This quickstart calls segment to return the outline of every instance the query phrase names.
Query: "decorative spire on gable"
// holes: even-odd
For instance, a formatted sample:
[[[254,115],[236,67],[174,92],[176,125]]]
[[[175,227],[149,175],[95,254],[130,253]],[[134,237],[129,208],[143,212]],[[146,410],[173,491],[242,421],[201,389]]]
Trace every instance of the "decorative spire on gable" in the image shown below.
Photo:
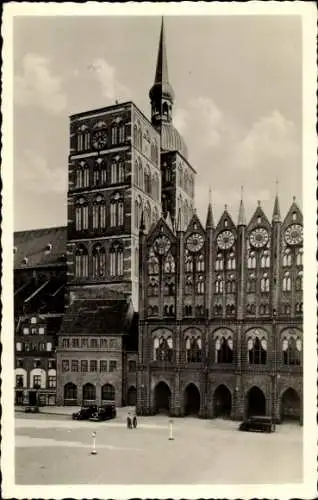
[[[273,214],[272,220],[275,222],[280,222],[281,220],[280,208],[279,204],[278,191],[278,185],[279,183],[277,178],[276,180],[276,193],[274,205]]]
[[[245,209],[243,201],[243,186],[241,186],[241,197],[239,209],[238,220],[238,226],[246,226],[246,222]]]
[[[212,197],[211,192],[211,188],[209,188],[209,199],[207,215],[206,222],[206,229],[210,229],[214,228],[214,221],[212,207],[212,203],[211,199]]]

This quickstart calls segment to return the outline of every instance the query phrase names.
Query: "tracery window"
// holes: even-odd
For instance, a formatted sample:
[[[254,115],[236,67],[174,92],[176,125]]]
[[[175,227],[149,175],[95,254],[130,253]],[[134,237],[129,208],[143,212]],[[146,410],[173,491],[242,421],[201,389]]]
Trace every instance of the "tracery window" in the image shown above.
[[[192,277],[188,276],[185,281],[185,295],[192,295],[193,291],[193,284]]]
[[[204,272],[205,265],[204,260],[204,256],[205,255],[201,254],[197,256],[196,265],[196,270],[199,272]]]
[[[269,292],[270,288],[270,284],[268,275],[266,273],[262,275],[261,282],[261,292]]]
[[[124,161],[117,156],[112,160],[111,167],[111,184],[121,183],[124,182],[124,176],[125,178],[124,171]]]
[[[296,291],[302,291],[303,289],[303,273],[304,272],[300,271],[297,276],[296,279]]]
[[[220,364],[227,363],[233,363],[233,343],[232,332],[225,330],[220,330],[214,333],[215,351],[215,359],[216,363]]]
[[[122,276],[123,274],[123,247],[119,244],[115,243],[111,246],[110,251],[110,275],[113,277],[118,276]]]
[[[135,201],[135,221],[136,229],[139,230],[140,228],[141,221],[142,207],[142,202],[140,197],[138,196]]]
[[[247,342],[248,352],[248,358],[249,364],[266,364],[267,354],[267,339],[264,333],[255,329],[255,332],[250,332],[248,338]]]
[[[99,195],[94,199],[93,206],[93,229],[104,229],[106,226],[106,206],[104,198],[100,195]]]
[[[144,222],[146,231],[148,232],[150,228],[151,224],[151,208],[149,203],[148,200],[145,204],[144,209]]]
[[[151,195],[151,179],[150,170],[148,165],[146,165],[144,172],[144,188],[146,193]]]
[[[302,266],[303,264],[303,249],[299,249],[297,252],[296,257],[296,265],[298,266]]]
[[[218,294],[219,294],[223,293],[224,289],[224,281],[221,276],[217,276],[215,284],[215,293]]]
[[[84,245],[80,245],[76,248],[75,253],[75,276],[78,277],[82,278],[84,277],[88,277],[88,252],[85,246]]]
[[[188,363],[192,363],[201,362],[202,358],[202,354],[201,335],[199,335],[191,334],[186,336],[185,341],[186,356],[186,360]]]
[[[86,162],[82,161],[81,161],[79,165],[76,168],[76,175],[75,184],[77,188],[84,188],[89,187],[89,168]]]
[[[171,362],[173,358],[173,346],[172,333],[168,330],[163,329],[158,331],[153,338],[153,345],[154,351],[153,356],[155,361],[166,361]]]
[[[283,291],[291,291],[291,278],[289,272],[285,272],[284,277],[283,275],[282,286]]]
[[[98,244],[93,247],[92,253],[93,269],[93,275],[95,278],[105,276],[106,272],[106,257],[105,248],[100,245],[102,244]]]
[[[255,269],[256,267],[256,259],[255,252],[250,252],[248,258],[248,268],[251,269]]]
[[[119,194],[120,193],[116,193],[111,200],[110,205],[110,223],[111,227],[122,226],[124,223],[124,204],[123,200]]]
[[[155,274],[159,274],[159,262],[158,258],[155,255],[152,249],[151,249],[149,253],[148,264],[148,274],[151,275]]]
[[[149,297],[150,296],[158,296],[159,294],[159,281],[157,277],[154,277],[152,276],[149,281],[148,288]]]
[[[227,279],[226,289],[227,293],[235,293],[236,291],[236,282],[234,278],[234,275],[230,275],[228,281]]]
[[[252,273],[248,276],[247,285],[247,292],[252,293],[256,292],[256,278],[254,273]]]
[[[266,249],[261,256],[261,268],[269,268],[270,266],[270,256],[268,251]]]
[[[282,339],[282,343],[283,363],[286,365],[300,365],[301,363],[302,344],[302,340],[300,336],[296,333],[289,332],[285,332],[284,336]]]
[[[75,207],[75,226],[77,231],[86,230],[88,229],[88,203],[86,199],[84,198],[78,198],[80,199],[76,200]]]
[[[284,253],[283,256],[283,267],[290,267],[292,264],[292,257],[290,251],[291,250],[287,248]]]
[[[171,252],[169,252],[166,257],[164,263],[164,272],[167,274],[174,274],[175,272],[175,260]]]
[[[215,269],[218,270],[223,270],[224,263],[223,256],[222,254],[219,254],[218,253],[217,258],[215,262]]]
[[[236,261],[234,253],[231,253],[227,261],[227,269],[230,270],[235,270],[236,266]]]
[[[193,259],[191,254],[186,253],[185,266],[185,271],[188,272],[193,272]]]
[[[196,286],[196,290],[197,294],[204,294],[205,285],[203,276],[201,274],[198,278],[197,276]]]

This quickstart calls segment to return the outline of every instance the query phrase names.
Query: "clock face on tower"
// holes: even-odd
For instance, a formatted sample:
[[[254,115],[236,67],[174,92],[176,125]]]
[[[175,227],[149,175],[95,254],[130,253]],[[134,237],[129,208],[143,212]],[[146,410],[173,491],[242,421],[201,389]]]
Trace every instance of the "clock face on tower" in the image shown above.
[[[253,247],[260,248],[264,247],[267,243],[269,239],[268,231],[264,228],[260,227],[253,230],[250,235],[250,242]]]
[[[107,145],[107,135],[106,131],[102,130],[98,130],[100,131],[95,132],[92,139],[92,143],[94,148],[97,149],[101,149]]]
[[[198,252],[203,247],[204,241],[203,237],[201,234],[197,233],[194,233],[188,237],[186,244],[189,251],[194,252]]]
[[[164,235],[160,235],[162,236],[157,237],[155,241],[154,242],[154,251],[160,255],[164,255],[169,251],[171,244],[171,243],[168,237]]]
[[[229,230],[225,230],[220,233],[217,238],[217,243],[220,249],[225,250],[230,248],[233,246],[235,238],[234,239],[234,234],[230,231]]]
[[[295,245],[300,244],[303,240],[303,228],[301,225],[297,224],[292,224],[286,229],[285,234],[285,240],[287,244],[291,245]]]

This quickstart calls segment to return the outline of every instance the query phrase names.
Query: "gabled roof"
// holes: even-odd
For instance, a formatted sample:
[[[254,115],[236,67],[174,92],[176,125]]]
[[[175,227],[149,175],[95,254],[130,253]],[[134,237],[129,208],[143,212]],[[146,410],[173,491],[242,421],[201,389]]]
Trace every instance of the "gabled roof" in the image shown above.
[[[253,230],[255,226],[261,225],[265,226],[270,229],[271,225],[268,219],[261,206],[260,201],[253,215],[252,216],[250,221],[248,225],[248,231]],[[260,217],[261,219],[260,223],[257,222]]]
[[[236,227],[227,209],[227,205],[225,205],[225,209],[222,214],[218,223],[216,227],[216,232],[217,232],[223,229],[232,229],[236,231]],[[226,226],[225,221],[227,221],[227,225]]]
[[[67,227],[63,226],[61,227],[57,227],[14,232],[14,268],[17,269],[38,267],[61,264],[65,263],[66,259]]]
[[[303,215],[295,200],[294,196],[293,201],[283,222],[283,227],[293,223],[299,224],[303,224]]]
[[[204,235],[205,235],[205,230],[202,225],[200,220],[196,212],[197,211],[195,211],[186,229],[186,233],[192,232],[195,228]]]
[[[104,334],[118,335],[119,334],[128,334],[132,323],[134,313],[131,301],[115,299],[116,300],[106,299],[96,299],[92,300],[86,299],[81,300],[76,300],[65,313],[59,334],[83,334],[87,335]]]
[[[149,232],[147,236],[147,241],[151,243],[153,242],[156,237],[160,234],[166,234],[170,239],[173,243],[176,240],[176,236],[169,226],[166,221],[163,217],[161,217],[155,226],[152,227]]]

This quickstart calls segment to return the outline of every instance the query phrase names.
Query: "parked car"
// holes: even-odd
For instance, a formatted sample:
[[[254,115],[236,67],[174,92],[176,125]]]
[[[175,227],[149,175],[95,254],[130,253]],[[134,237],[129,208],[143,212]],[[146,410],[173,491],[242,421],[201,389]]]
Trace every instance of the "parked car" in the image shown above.
[[[275,424],[273,422],[271,417],[267,416],[251,416],[246,420],[241,423],[239,427],[239,430],[243,431],[262,432],[266,432],[268,433],[275,432],[276,428]]]
[[[98,407],[96,412],[88,419],[91,421],[103,421],[112,419],[116,417],[116,409],[115,405],[109,404],[110,405],[105,405]]]
[[[26,406],[24,411],[27,413],[38,413],[39,411],[39,407],[36,405],[31,405],[33,406],[27,405],[29,406]]]
[[[72,419],[75,420],[88,420],[97,410],[97,406],[95,405],[87,407],[81,407],[79,411],[72,414]]]

